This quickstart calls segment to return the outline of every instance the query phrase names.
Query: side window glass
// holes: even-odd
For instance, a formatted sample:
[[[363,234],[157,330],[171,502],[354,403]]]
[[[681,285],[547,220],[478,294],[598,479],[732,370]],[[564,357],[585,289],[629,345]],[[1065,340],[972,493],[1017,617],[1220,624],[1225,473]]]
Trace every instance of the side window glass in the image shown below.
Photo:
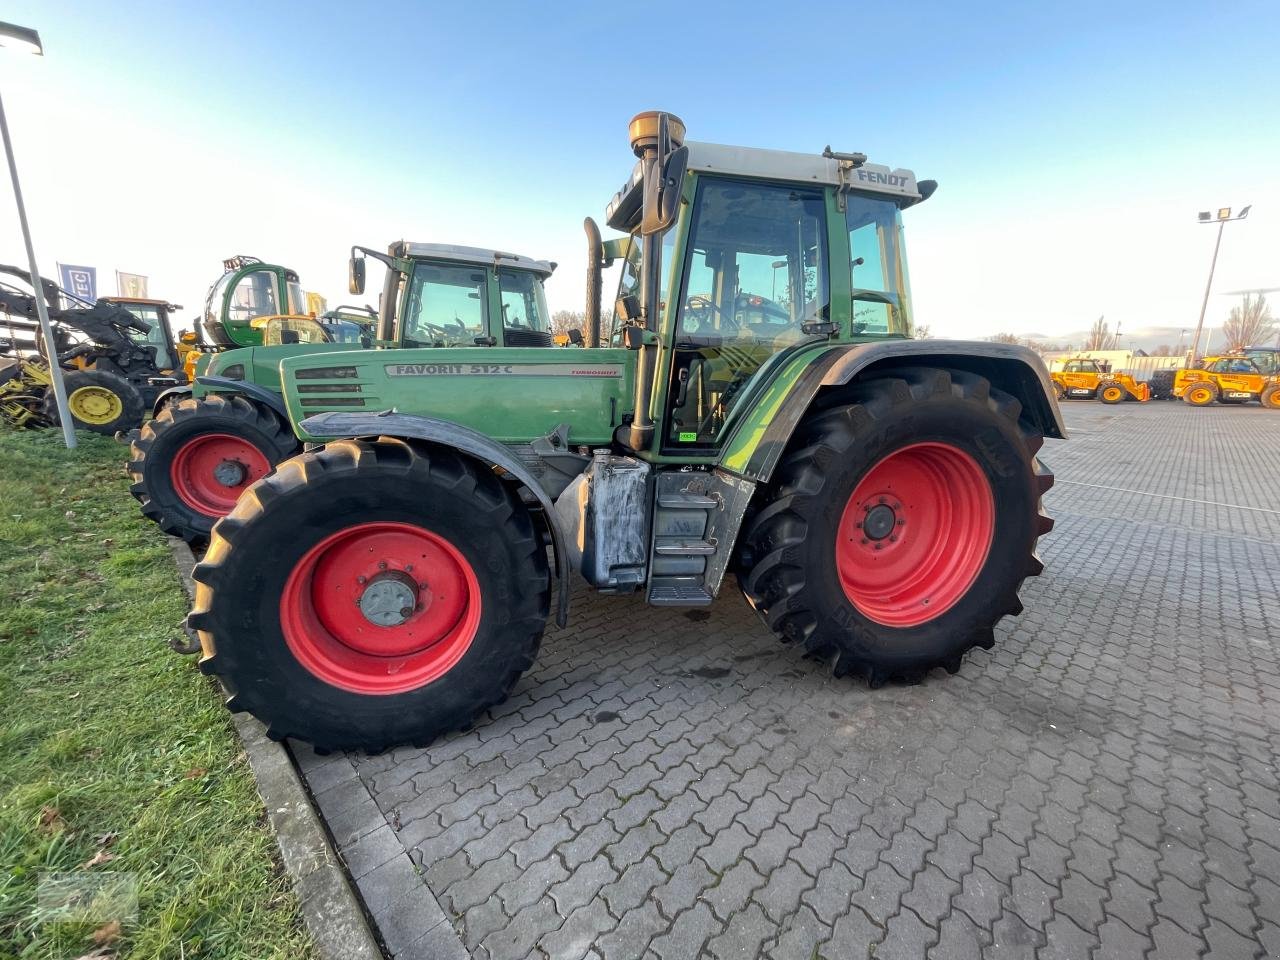
[[[853,334],[907,333],[910,329],[909,294],[905,258],[901,242],[900,212],[892,201],[851,194],[846,199],[846,220],[851,254],[850,277],[853,299]]]
[[[405,311],[404,342],[406,346],[465,346],[474,344],[474,338],[484,335],[487,327],[486,272],[483,267],[442,265],[422,263],[415,268]]]
[[[276,315],[280,313],[276,284],[276,275],[269,271],[255,271],[244,276],[238,281],[232,293],[228,309],[228,317],[233,322],[246,323],[256,317]]]

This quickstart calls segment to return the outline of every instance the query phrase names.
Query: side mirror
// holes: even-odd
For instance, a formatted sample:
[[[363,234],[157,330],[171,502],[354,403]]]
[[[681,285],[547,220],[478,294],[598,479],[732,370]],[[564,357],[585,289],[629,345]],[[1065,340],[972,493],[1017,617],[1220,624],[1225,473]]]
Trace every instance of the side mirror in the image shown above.
[[[576,346],[583,346],[585,342],[581,329],[573,328],[567,331],[568,342]]]
[[[646,236],[666,229],[675,221],[677,214],[689,153],[687,146],[681,146],[669,154],[661,172],[657,200],[654,206],[655,217],[642,220],[641,233]]]
[[[364,257],[354,257],[349,258],[349,292],[354,295],[364,294],[366,279],[366,263]]]
[[[182,333],[179,338],[181,343],[188,344],[196,344],[198,339],[195,332],[188,331]]]
[[[645,330],[637,326],[630,326],[624,328],[622,332],[623,345],[626,349],[633,350],[639,350],[643,346]]]
[[[640,306],[638,297],[633,294],[627,294],[617,299],[615,303],[615,315],[625,323],[630,323],[638,320],[640,316]]]

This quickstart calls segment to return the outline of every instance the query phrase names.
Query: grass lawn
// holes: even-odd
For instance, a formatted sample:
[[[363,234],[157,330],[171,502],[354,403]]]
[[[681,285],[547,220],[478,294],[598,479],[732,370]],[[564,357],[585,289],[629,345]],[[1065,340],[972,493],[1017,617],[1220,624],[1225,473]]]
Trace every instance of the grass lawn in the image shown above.
[[[106,438],[81,433],[77,452],[63,449],[58,431],[0,433],[0,907],[0,958],[225,958],[305,960],[313,954],[248,766],[217,691],[189,659],[170,652],[165,641],[179,635],[187,603],[162,533],[141,517],[122,471],[127,449]],[[100,880],[109,873],[136,885],[137,914],[114,916],[122,908],[109,905],[90,922],[43,922],[36,916],[37,892],[55,874]]]

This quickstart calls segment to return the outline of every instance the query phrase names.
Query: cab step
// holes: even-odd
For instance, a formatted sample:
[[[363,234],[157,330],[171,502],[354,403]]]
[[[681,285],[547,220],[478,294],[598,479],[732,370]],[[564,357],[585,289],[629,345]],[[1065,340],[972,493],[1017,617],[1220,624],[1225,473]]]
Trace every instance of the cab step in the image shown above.
[[[648,602],[656,606],[709,606],[714,598],[705,590],[702,576],[674,577],[652,577]]]
[[[712,555],[716,552],[717,546],[714,542],[700,539],[684,539],[659,537],[655,542],[654,549],[656,554],[663,556],[707,556]]]

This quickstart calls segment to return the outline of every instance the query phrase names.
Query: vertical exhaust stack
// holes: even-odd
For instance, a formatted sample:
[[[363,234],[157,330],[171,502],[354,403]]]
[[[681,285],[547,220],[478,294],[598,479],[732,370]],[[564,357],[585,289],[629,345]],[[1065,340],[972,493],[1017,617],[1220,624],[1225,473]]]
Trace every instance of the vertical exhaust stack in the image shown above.
[[[600,346],[603,250],[601,234],[597,224],[590,216],[584,220],[584,227],[588,240],[588,248],[586,304],[585,309],[586,345],[589,349]]]

